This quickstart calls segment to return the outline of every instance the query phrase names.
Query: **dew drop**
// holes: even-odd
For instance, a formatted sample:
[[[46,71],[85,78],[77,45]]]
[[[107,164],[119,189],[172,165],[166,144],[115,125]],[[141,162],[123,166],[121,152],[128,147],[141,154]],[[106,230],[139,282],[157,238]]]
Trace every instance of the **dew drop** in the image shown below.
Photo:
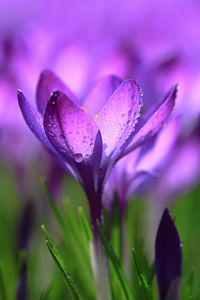
[[[133,110],[129,110],[128,113],[129,117],[131,115],[132,111]]]
[[[74,155],[74,160],[78,163],[82,162],[83,160],[83,155],[80,153],[78,153]]]
[[[55,137],[55,134],[49,131],[48,130],[49,135],[52,135],[50,136]]]

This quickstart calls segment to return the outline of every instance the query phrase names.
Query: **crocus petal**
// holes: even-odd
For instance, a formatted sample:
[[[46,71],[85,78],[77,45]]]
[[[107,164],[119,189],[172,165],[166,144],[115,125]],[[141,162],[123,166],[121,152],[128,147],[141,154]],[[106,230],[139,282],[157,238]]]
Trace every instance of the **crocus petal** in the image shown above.
[[[52,93],[56,90],[60,90],[64,93],[71,99],[76,102],[76,98],[69,88],[64,84],[60,78],[51,71],[49,70],[45,70],[41,73],[37,87],[36,96],[36,98],[38,109],[41,113],[43,113],[47,104],[48,101]]]
[[[122,156],[123,156],[132,151],[143,144],[149,139],[153,137],[162,127],[169,117],[174,107],[178,88],[176,85],[167,95],[161,103],[157,106],[147,115],[140,119],[136,127],[134,137],[131,142],[131,145],[124,151]]]
[[[180,286],[179,287],[181,273],[182,259],[182,255],[181,244],[177,230],[175,225],[167,209],[165,209],[158,230],[156,238],[155,247],[155,256],[156,272],[159,290],[160,300],[169,299],[178,299],[179,290]]]
[[[66,157],[73,156],[75,162],[80,163],[82,162],[84,158],[89,158],[93,154],[95,142],[98,130],[98,128],[96,124],[86,111],[77,105],[66,96],[66,95],[59,91],[55,91],[48,102],[44,115],[44,127],[47,135],[52,145],[56,148],[59,153],[65,153]]]
[[[157,183],[154,189],[154,197],[158,198],[162,198],[162,201],[171,200],[183,193],[189,190],[197,184],[198,184],[200,176],[200,160],[199,149],[200,147],[199,136],[193,136],[191,137],[187,137],[183,140],[178,141],[170,157],[170,161],[167,165],[165,170],[163,174]]]
[[[150,148],[150,150],[144,153],[140,158],[137,165],[137,171],[140,170],[147,171],[151,172],[166,163],[166,158],[169,156],[177,138],[179,130],[179,118],[176,118],[172,120],[161,130],[156,138],[154,145]]]
[[[90,92],[86,98],[84,102],[84,106],[92,117],[95,117],[98,113],[103,107],[107,101],[112,95],[116,88],[121,84],[121,80],[117,77],[112,75],[100,79],[93,89]]]
[[[43,125],[43,121],[42,117],[31,105],[20,90],[18,92],[18,100],[20,108],[22,112],[24,118],[28,126],[34,134],[40,141],[40,142],[50,150],[55,153],[56,152],[54,148],[53,148],[46,135]]]
[[[101,111],[97,116],[96,122],[101,132],[106,156],[108,156],[115,150],[122,146],[129,137],[132,132],[134,131],[134,127],[140,114],[139,113],[142,105],[141,96],[141,91],[138,84],[133,80],[127,80],[122,83],[115,91]]]

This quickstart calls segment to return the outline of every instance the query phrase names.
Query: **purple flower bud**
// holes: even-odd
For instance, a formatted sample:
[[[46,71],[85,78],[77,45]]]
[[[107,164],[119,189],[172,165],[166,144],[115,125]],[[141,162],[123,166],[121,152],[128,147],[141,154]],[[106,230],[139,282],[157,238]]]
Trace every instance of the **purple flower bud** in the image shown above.
[[[161,219],[156,238],[155,247],[155,256],[156,272],[158,284],[160,300],[168,299],[173,300],[171,299],[178,300],[179,298],[180,286],[180,282],[182,263],[182,252],[180,239],[175,225],[169,213],[168,209],[165,209],[163,215]]]

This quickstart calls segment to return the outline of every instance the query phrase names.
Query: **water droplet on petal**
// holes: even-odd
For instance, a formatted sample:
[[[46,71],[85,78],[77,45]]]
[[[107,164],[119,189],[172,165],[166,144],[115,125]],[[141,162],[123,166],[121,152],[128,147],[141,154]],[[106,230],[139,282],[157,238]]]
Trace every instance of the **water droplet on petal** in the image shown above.
[[[80,153],[78,153],[74,155],[74,160],[78,163],[82,162],[83,160],[83,155]]]
[[[129,110],[128,113],[129,117],[131,115],[132,111],[133,110]]]
[[[50,136],[55,137],[55,134],[52,132],[48,131],[49,135],[52,135]]]

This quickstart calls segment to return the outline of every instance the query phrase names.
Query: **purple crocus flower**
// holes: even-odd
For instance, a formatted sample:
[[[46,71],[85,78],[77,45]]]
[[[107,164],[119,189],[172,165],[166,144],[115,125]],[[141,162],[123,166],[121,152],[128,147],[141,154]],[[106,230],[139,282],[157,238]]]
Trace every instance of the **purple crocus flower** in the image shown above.
[[[161,207],[172,201],[177,197],[182,194],[187,192],[191,189],[195,187],[199,182],[200,176],[200,160],[199,151],[200,147],[199,134],[193,134],[188,137],[181,138],[177,141],[173,150],[169,158],[169,163],[165,167],[162,172],[162,176],[150,183],[153,188],[150,193],[152,198],[156,199],[156,200],[160,199]]]
[[[177,89],[177,87],[173,88],[159,105],[154,108],[151,113],[143,117],[138,121],[142,104],[142,95],[141,90],[137,82],[132,79],[123,82],[118,78],[114,76],[108,76],[99,81],[86,98],[84,102],[79,105],[75,96],[53,72],[47,70],[42,72],[37,89],[37,101],[38,111],[33,108],[20,90],[18,93],[18,99],[21,110],[28,125],[38,139],[51,151],[61,158],[66,164],[69,171],[81,184],[87,196],[89,202],[92,226],[95,232],[97,219],[101,222],[101,202],[103,187],[107,178],[113,166],[119,158],[141,145],[156,134],[168,118],[174,106]]]
[[[179,298],[180,281],[182,264],[182,252],[180,239],[175,225],[167,209],[165,209],[163,215],[161,219],[156,238],[155,247],[155,256],[156,272],[159,290],[160,300],[178,300]]]

